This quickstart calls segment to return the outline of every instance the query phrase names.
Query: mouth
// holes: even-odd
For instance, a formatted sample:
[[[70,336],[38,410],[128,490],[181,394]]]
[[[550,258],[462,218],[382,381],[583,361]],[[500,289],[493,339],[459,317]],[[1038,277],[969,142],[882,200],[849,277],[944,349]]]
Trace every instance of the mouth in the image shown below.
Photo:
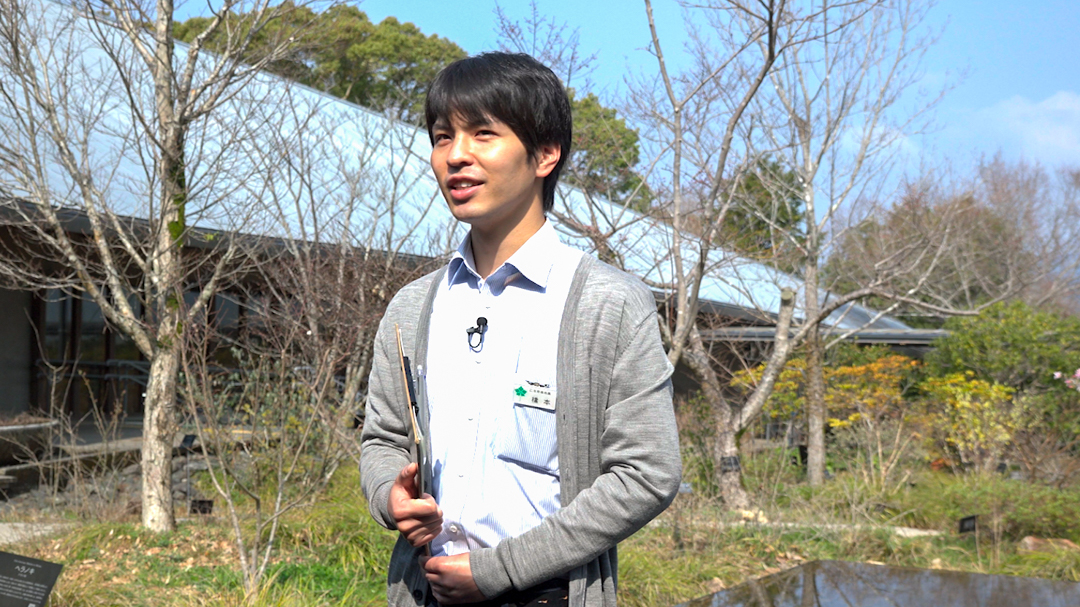
[[[484,183],[475,179],[463,177],[451,177],[447,182],[447,187],[452,198],[457,201],[462,201],[466,200],[475,194]]]

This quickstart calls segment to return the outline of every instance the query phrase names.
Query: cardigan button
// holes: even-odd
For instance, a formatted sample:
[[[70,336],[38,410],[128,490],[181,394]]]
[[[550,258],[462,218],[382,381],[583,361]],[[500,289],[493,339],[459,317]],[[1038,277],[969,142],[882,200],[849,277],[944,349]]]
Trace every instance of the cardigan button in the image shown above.
[[[420,590],[415,590],[411,593],[414,599],[417,603],[422,603],[424,598],[424,592]]]

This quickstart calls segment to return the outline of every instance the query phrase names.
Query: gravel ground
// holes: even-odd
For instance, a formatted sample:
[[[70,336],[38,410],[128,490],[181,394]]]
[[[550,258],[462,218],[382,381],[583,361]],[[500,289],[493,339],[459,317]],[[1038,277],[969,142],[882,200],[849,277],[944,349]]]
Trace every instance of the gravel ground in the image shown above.
[[[14,487],[7,491],[6,499],[0,500],[0,519],[20,521],[17,525],[52,519],[73,514],[89,518],[113,518],[119,515],[140,513],[141,507],[141,467],[137,463],[118,470],[105,470],[91,477],[82,477],[69,481],[56,492],[53,487],[46,485],[35,487]],[[202,456],[174,457],[172,468],[173,498],[180,504],[188,499],[188,475],[208,468]],[[191,487],[191,498],[202,499],[196,488]],[[5,532],[0,529],[0,544],[11,542],[5,540]]]

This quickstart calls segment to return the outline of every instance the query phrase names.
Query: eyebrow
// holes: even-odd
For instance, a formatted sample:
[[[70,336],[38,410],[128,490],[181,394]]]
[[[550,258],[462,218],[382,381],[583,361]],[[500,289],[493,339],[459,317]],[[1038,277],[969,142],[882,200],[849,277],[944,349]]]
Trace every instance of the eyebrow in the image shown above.
[[[490,126],[494,124],[499,121],[493,119],[489,116],[484,116],[484,118],[479,120],[475,120],[468,123],[465,125],[469,128],[474,128],[484,126]]]
[[[465,128],[475,128],[485,126],[490,126],[502,122],[486,115],[482,119],[471,121],[465,124]],[[432,130],[439,129],[448,129],[452,128],[451,120],[441,117],[436,119],[432,125]]]

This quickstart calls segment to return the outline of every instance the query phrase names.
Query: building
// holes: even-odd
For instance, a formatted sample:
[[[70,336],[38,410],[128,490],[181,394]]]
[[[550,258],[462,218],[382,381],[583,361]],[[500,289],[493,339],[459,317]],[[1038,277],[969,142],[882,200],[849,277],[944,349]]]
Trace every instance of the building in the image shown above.
[[[334,243],[418,258],[442,256],[465,234],[445,209],[426,162],[430,147],[425,131],[268,74],[255,74],[245,87],[194,128],[186,147],[191,198],[187,222],[207,236],[192,247],[214,251],[213,235],[240,234],[269,241]],[[41,108],[10,95],[0,106],[0,135],[6,142],[0,161],[0,207],[12,213],[36,198],[67,214],[63,229],[81,240],[93,241],[91,212],[117,219],[118,230],[136,240],[155,203],[152,177],[153,147],[139,135],[141,115],[152,115],[152,85],[135,66],[129,79],[118,78],[116,65],[139,65],[129,41],[107,22],[96,21],[49,0],[27,1],[25,37],[51,52],[43,54],[70,113],[66,136],[77,142],[77,169],[64,164],[55,140],[21,124]],[[9,271],[0,301],[7,322],[0,326],[0,337],[8,346],[0,356],[0,411],[15,413],[61,401],[61,410],[80,418],[94,410],[139,415],[147,368],[130,339],[107,324],[98,305],[55,288],[30,288],[18,271]],[[714,250],[708,261],[711,269],[700,290],[705,312],[729,319],[735,327],[710,334],[715,340],[767,341],[782,287],[802,288],[799,279],[735,254]],[[589,199],[573,188],[562,188],[557,202],[564,216],[617,232],[609,243],[627,270],[659,285],[671,272],[671,226],[602,200]],[[830,316],[831,328],[840,331],[872,331],[886,341],[924,344],[937,335],[913,331],[901,322],[851,303]],[[227,294],[215,294],[210,313],[228,329],[240,331],[246,305]],[[567,243],[588,250],[592,243],[569,221],[553,220]],[[26,215],[19,221],[0,223],[9,243],[19,243]],[[56,373],[77,379],[70,393],[55,399]],[[17,91],[21,81],[12,74],[1,74]],[[177,43],[177,63],[184,61],[186,46]],[[143,278],[133,269],[127,280],[137,283]],[[19,168],[27,158],[37,171]]]

